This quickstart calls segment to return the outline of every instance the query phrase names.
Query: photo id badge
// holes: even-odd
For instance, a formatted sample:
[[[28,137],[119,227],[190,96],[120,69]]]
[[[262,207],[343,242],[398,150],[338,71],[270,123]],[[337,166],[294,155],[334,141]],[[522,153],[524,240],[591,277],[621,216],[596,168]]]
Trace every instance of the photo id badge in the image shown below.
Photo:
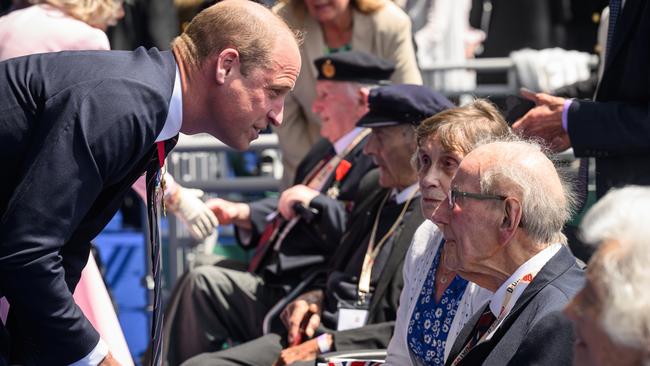
[[[368,308],[367,303],[362,305],[351,304],[339,302],[338,307],[338,313],[337,330],[339,331],[358,328],[365,325],[368,317]]]

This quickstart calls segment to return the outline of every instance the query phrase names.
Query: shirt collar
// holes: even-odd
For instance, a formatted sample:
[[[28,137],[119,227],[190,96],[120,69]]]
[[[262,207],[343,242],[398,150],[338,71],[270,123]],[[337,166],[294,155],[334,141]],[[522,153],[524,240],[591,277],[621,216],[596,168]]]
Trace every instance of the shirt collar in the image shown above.
[[[394,197],[397,204],[401,204],[407,201],[407,199],[412,195],[410,194],[414,194],[413,197],[419,196],[420,192],[413,192],[419,189],[419,185],[417,182],[406,188],[401,191],[399,191],[395,188],[394,187],[391,193],[391,197]]]
[[[497,317],[498,317],[505,298],[508,285],[518,280],[528,273],[538,273],[544,265],[561,249],[562,244],[557,243],[549,246],[538,253],[523,264],[501,285],[493,295],[489,304],[491,312]],[[508,308],[512,308],[527,286],[529,283],[520,283],[517,287],[510,300]]]
[[[334,148],[337,155],[342,153],[352,142],[365,128],[356,127],[337,140],[334,144]]]
[[[176,65],[175,78],[173,90],[169,103],[169,107],[167,116],[162,130],[156,139],[156,142],[167,140],[179,134],[182,123],[182,90],[178,65]]]

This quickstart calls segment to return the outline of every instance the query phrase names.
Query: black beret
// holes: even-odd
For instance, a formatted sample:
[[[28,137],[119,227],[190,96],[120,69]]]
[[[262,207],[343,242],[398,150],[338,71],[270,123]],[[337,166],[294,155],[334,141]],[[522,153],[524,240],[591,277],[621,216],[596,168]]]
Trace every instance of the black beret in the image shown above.
[[[314,63],[318,71],[318,80],[330,80],[337,81],[356,82],[370,84],[386,84],[395,69],[395,64],[392,62],[368,53],[357,51],[345,51],[333,53],[315,60]]]
[[[378,87],[370,91],[368,102],[369,111],[357,122],[357,126],[362,127],[378,127],[389,126],[407,123],[417,125],[423,120],[444,110],[454,107],[453,103],[444,96],[424,86],[405,84],[394,85]]]

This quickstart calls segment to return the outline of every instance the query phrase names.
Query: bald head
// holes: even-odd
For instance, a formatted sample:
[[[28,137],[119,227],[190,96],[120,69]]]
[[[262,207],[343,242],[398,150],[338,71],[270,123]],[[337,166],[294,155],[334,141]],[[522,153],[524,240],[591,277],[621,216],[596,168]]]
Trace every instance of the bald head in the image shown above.
[[[481,193],[504,195],[516,197],[520,200],[522,208],[521,226],[535,243],[546,244],[557,242],[566,243],[566,239],[561,231],[566,221],[570,218],[573,202],[571,191],[558,172],[552,161],[547,157],[540,145],[527,141],[513,140],[488,143],[475,149],[465,158],[461,164],[474,164],[478,166]]]
[[[261,66],[271,65],[271,53],[279,44],[290,45],[297,51],[298,47],[299,37],[288,27],[284,21],[262,5],[249,0],[224,0],[202,11],[191,21],[182,34],[173,41],[172,46],[183,57],[185,62],[194,67],[201,67],[209,57],[218,53],[227,48],[233,48],[239,52],[242,72],[245,76],[251,69]]]

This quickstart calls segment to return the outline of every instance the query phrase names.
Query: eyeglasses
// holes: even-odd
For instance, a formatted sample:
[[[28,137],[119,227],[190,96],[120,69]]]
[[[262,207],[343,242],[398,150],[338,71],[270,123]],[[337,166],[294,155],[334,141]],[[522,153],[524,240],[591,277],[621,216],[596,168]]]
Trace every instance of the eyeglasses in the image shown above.
[[[498,195],[494,195],[475,193],[466,192],[460,191],[454,188],[450,190],[448,197],[448,203],[450,208],[454,208],[458,197],[466,197],[475,199],[480,200],[498,200],[503,201],[507,199],[507,196]]]

